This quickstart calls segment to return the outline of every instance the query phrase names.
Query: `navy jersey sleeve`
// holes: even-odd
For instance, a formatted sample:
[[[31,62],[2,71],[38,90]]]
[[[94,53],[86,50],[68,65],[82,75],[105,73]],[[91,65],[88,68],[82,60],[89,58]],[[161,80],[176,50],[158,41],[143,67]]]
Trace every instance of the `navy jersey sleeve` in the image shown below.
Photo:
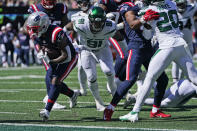
[[[134,11],[137,16],[137,12],[139,11],[139,7],[135,5],[131,2],[128,2],[123,4],[119,7],[119,11],[122,17],[123,16],[124,18],[124,14],[129,11]]]

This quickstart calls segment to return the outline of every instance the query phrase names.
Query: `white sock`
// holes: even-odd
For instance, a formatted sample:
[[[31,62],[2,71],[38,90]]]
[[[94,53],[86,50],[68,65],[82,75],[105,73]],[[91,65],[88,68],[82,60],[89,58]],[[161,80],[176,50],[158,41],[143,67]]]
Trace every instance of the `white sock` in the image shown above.
[[[152,107],[152,113],[155,113],[160,109],[156,107]]]
[[[109,104],[107,108],[110,109],[112,109],[114,111],[115,110],[115,106],[114,106],[111,104]]]

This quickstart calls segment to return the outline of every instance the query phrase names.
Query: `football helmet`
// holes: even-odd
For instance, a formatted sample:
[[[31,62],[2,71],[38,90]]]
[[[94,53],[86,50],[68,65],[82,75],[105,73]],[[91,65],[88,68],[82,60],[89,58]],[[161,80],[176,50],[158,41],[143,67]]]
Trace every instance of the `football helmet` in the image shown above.
[[[12,24],[11,23],[7,23],[6,25],[6,29],[7,31],[11,31],[12,29]]]
[[[93,7],[90,11],[88,16],[90,24],[90,27],[91,31],[96,33],[97,32],[101,31],[103,28],[105,24],[106,20],[106,15],[105,11],[100,7],[97,6]]]
[[[36,37],[34,36],[39,37],[42,35],[42,34],[46,32],[48,28],[50,23],[48,15],[46,13],[39,11],[37,12],[32,13],[29,17],[28,16],[26,27],[29,34],[31,38]]]
[[[84,11],[88,11],[89,7],[90,9],[91,4],[90,0],[76,0],[77,3],[79,8],[83,11],[86,12]]]
[[[3,25],[1,28],[2,33],[5,33],[6,31],[6,26]]]
[[[56,4],[56,0],[42,0],[41,2],[42,6],[46,9],[52,9]]]
[[[177,5],[177,9],[179,13],[181,13],[185,12],[187,5],[187,0],[175,0],[175,1]]]

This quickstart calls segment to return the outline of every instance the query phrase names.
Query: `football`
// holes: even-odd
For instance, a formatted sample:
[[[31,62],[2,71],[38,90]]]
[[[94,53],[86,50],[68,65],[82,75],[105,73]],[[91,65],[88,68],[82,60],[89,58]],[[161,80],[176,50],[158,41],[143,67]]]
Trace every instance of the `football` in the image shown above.
[[[44,52],[46,52],[48,57],[50,58],[48,59],[54,59],[58,58],[61,54],[61,50],[59,49],[45,48],[44,47]]]

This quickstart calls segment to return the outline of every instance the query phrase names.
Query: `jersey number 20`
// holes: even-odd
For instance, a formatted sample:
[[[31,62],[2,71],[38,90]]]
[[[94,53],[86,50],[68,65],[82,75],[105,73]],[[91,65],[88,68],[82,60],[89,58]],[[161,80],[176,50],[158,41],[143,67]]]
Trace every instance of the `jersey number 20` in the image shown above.
[[[167,12],[163,12],[159,13],[160,17],[163,17],[163,20],[158,22],[157,21],[157,26],[160,31],[161,32],[165,32],[171,30],[173,29],[171,28],[178,28],[179,24],[178,22],[178,18],[177,11],[175,10],[170,10],[166,13]],[[173,18],[176,17],[176,20]]]

